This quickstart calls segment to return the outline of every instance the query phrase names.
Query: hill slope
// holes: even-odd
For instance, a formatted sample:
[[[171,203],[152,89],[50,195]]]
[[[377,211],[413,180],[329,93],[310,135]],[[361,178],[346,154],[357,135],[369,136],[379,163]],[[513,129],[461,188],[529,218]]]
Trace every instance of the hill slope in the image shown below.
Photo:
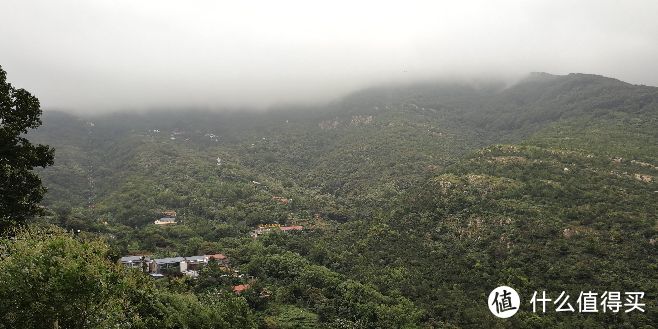
[[[643,291],[649,296],[656,296],[658,169],[658,88],[632,85],[599,76],[579,74],[556,76],[537,73],[509,88],[497,83],[467,84],[438,83],[374,88],[360,92],[318,109],[283,109],[266,113],[159,113],[114,115],[81,119],[55,113],[45,116],[44,128],[32,135],[35,140],[52,144],[57,150],[56,165],[42,173],[50,192],[45,203],[57,212],[52,220],[64,226],[89,230],[111,237],[118,253],[152,252],[171,255],[223,250],[279,298],[267,310],[285,319],[293,306],[309,312],[307,320],[335,324],[344,320],[358,323],[367,314],[336,311],[360,305],[339,305],[331,296],[367,291],[373,299],[411,314],[403,320],[433,326],[486,327],[502,326],[547,327],[566,323],[583,326],[641,327],[658,324],[655,299],[645,298],[647,313],[579,315],[532,314],[527,306],[509,322],[497,322],[483,303],[489,291],[502,283],[515,287],[526,302],[534,291],[578,293],[587,290]],[[308,230],[299,234],[279,234],[256,240],[247,239],[247,232],[260,223],[303,224]],[[155,228],[151,223],[164,209],[177,209],[182,224],[172,228]],[[338,277],[351,279],[351,284],[334,287]],[[284,205],[272,197],[292,199]]]

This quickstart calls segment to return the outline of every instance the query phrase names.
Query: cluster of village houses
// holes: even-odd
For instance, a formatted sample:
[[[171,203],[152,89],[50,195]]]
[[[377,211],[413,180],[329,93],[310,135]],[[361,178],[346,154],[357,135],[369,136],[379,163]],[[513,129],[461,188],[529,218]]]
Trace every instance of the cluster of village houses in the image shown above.
[[[194,277],[198,276],[198,272],[202,267],[206,265],[211,261],[216,261],[221,266],[229,270],[229,259],[224,254],[214,254],[212,255],[206,255],[179,257],[160,258],[152,259],[148,256],[125,256],[120,258],[119,262],[129,268],[135,268],[140,269],[154,277],[162,277],[166,274],[182,274]]]
[[[218,254],[181,257],[158,258],[152,259],[148,256],[125,256],[120,258],[119,262],[128,268],[132,268],[139,269],[144,272],[155,278],[161,278],[167,275],[181,274],[192,277],[197,277],[201,269],[212,261],[216,261],[219,265],[234,276],[242,278],[251,278],[252,281],[254,277],[248,277],[243,274],[239,274],[239,270],[231,270],[229,266],[229,259],[225,255],[218,253]],[[250,288],[250,284],[240,284],[232,287],[233,293],[240,294]],[[261,297],[267,297],[267,295],[261,292]]]
[[[215,261],[228,272],[233,272],[234,276],[240,273],[236,270],[231,271],[228,258],[225,255],[218,253],[219,254],[178,257],[158,258],[153,259],[148,256],[142,256],[138,255],[121,257],[119,262],[129,268],[134,268],[139,269],[144,272],[155,278],[163,277],[166,275],[181,274],[193,277],[198,277],[200,269],[208,264],[212,261]],[[283,232],[304,230],[303,226],[282,226],[279,224],[266,224],[259,226],[250,233],[251,237],[256,238],[265,233],[281,231]],[[176,224],[176,211],[170,210],[162,211],[162,217],[153,223],[157,225],[165,225]],[[250,284],[241,284],[233,287],[235,293],[241,293],[249,288]],[[288,204],[291,200],[279,197],[273,197],[273,200],[283,204]]]
[[[212,255],[204,255],[179,257],[157,258],[153,259],[148,256],[125,256],[120,258],[120,263],[129,268],[138,268],[154,277],[161,277],[165,274],[169,274],[178,273],[194,277],[198,276],[198,271],[211,261],[215,261],[224,268],[229,269],[229,260],[224,254],[214,254]],[[303,226],[282,226],[278,224],[268,224],[260,226],[250,233],[254,239],[265,233],[280,231],[284,232],[291,231],[299,231],[303,230]]]

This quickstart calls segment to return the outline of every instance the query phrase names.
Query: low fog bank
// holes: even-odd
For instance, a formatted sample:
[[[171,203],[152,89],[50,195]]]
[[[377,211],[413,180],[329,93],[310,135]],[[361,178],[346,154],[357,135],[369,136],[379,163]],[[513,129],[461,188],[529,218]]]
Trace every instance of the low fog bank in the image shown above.
[[[212,104],[196,104],[189,99],[183,99],[179,102],[158,103],[139,106],[120,106],[114,105],[107,108],[92,107],[93,110],[82,108],[41,106],[46,113],[67,113],[81,118],[94,119],[109,117],[137,115],[141,117],[153,114],[163,114],[167,116],[184,118],[186,113],[201,114],[227,114],[231,117],[250,117],[254,114],[273,112],[288,112],[292,113],[309,112],[324,112],[353,106],[352,102],[356,102],[362,106],[366,103],[385,101],[389,98],[399,100],[419,92],[440,95],[451,95],[456,90],[478,90],[496,93],[518,84],[532,77],[537,72],[533,72],[512,76],[464,76],[454,75],[437,77],[397,79],[391,79],[380,82],[365,83],[361,86],[356,86],[342,90],[323,90],[315,96],[303,95],[307,98],[289,97],[270,102],[264,102],[258,103],[249,101],[253,96],[238,100],[234,102],[222,101]],[[373,94],[377,99],[372,100]]]
[[[544,72],[530,72],[516,75],[474,75],[470,76],[454,74],[436,77],[397,79],[391,79],[384,82],[378,82],[340,92],[336,90],[332,93],[325,90],[317,96],[302,99],[293,97],[283,100],[259,103],[249,102],[249,97],[234,102],[220,101],[214,104],[196,104],[188,99],[182,99],[180,103],[172,102],[151,104],[140,106],[118,106],[83,108],[41,106],[46,114],[65,115],[69,114],[81,118],[91,119],[136,117],[144,118],[155,114],[159,116],[184,120],[187,114],[209,115],[219,118],[252,118],[256,115],[272,112],[286,112],[296,114],[304,112],[324,112],[330,114],[337,110],[352,110],[384,104],[392,105],[419,97],[447,103],[469,99],[498,95],[523,84],[538,81],[544,82],[572,77],[584,77],[586,81],[608,81],[617,84],[628,84],[628,82],[598,74],[578,73],[555,74]]]

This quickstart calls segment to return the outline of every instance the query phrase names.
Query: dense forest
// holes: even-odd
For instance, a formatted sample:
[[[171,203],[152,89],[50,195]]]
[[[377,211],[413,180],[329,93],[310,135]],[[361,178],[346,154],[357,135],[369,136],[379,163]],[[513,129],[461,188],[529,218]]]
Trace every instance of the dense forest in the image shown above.
[[[157,111],[86,116],[44,111],[42,126],[26,135],[31,141],[55,147],[54,165],[37,171],[47,189],[43,202],[44,212],[13,237],[1,240],[0,298],[3,302],[0,327],[31,327],[46,323],[63,327],[272,328],[651,328],[658,325],[658,88],[633,85],[602,76],[575,74],[560,76],[536,72],[511,87],[498,82],[390,85],[364,90],[319,107],[279,108],[264,112]],[[569,292],[574,302],[580,291],[644,291],[645,312],[580,314],[534,313],[528,302],[534,291]],[[118,263],[122,256],[162,257],[225,254],[231,266],[211,262],[194,277],[173,274],[158,279]],[[513,287],[521,294],[522,307],[517,315],[504,321],[493,316],[485,303],[490,290],[503,284]],[[304,228],[254,235],[255,229],[278,226]],[[175,212],[175,225],[153,224],[167,212]]]

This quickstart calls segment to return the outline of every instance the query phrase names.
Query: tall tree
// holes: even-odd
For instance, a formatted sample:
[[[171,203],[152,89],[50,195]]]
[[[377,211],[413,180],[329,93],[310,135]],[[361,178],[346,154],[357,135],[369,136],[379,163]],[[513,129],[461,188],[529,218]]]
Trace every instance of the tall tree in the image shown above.
[[[37,128],[42,123],[40,119],[41,112],[39,100],[24,89],[16,89],[6,81],[6,73],[0,65],[0,233],[4,233],[11,227],[23,224],[27,219],[41,212],[38,204],[41,200],[45,191],[40,179],[32,170],[37,166],[45,167],[53,164],[54,149],[46,145],[33,145],[23,136],[31,129]]]

